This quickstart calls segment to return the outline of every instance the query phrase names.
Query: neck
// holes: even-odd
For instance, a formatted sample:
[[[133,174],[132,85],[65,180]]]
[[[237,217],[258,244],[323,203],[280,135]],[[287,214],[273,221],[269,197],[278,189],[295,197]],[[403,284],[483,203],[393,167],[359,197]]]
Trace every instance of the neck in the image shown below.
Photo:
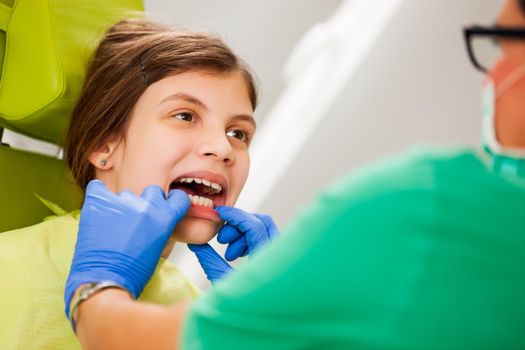
[[[497,138],[500,144],[505,147],[525,149],[525,129],[522,130],[518,127],[510,128],[512,127],[506,127],[502,126],[501,128],[497,129],[498,130],[497,134]]]
[[[162,258],[167,259],[170,254],[172,251],[176,242],[173,238],[170,237],[161,255]]]

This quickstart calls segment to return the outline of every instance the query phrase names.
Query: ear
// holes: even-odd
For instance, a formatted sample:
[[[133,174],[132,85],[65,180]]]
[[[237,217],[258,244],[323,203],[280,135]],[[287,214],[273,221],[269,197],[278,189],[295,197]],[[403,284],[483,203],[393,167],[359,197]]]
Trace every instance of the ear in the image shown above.
[[[88,157],[89,162],[94,165],[97,170],[108,170],[112,169],[114,165],[113,158],[114,152],[118,145],[118,142],[109,142],[104,144],[99,148],[92,152]]]

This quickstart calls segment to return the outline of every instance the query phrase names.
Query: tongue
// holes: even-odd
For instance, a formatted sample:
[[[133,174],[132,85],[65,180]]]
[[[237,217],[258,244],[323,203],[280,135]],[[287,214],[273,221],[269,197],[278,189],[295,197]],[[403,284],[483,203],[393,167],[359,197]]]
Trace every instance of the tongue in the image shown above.
[[[196,194],[194,190],[189,187],[185,186],[181,184],[177,184],[172,186],[171,185],[170,189],[178,189],[183,191],[187,193],[188,194],[194,195]]]

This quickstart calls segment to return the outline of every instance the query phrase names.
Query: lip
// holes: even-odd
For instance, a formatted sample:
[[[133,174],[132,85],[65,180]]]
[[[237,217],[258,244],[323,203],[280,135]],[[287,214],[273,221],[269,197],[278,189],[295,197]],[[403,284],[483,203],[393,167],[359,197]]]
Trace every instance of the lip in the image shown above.
[[[190,208],[186,214],[186,216],[189,216],[208,220],[216,222],[220,222],[222,221],[216,210],[215,210],[211,208],[200,206],[198,206],[191,204]]]
[[[169,182],[168,186],[168,190],[172,188],[171,185],[180,178],[188,177],[205,179],[212,182],[218,183],[222,188],[221,195],[215,198],[213,198],[214,206],[220,206],[225,205],[228,197],[228,181],[223,175],[213,172],[205,170],[200,170],[183,173],[178,175]],[[218,222],[221,220],[218,214],[214,209],[207,207],[191,204],[190,208],[186,215]]]

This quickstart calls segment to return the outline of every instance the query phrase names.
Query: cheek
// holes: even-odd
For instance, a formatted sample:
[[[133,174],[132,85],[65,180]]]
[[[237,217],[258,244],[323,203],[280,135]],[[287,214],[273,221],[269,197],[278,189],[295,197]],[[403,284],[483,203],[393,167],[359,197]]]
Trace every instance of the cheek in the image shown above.
[[[160,132],[152,133],[145,133],[136,137],[127,139],[127,143],[122,155],[122,163],[117,172],[122,189],[128,189],[138,194],[142,193],[142,190],[149,185],[156,185],[164,187],[169,176],[172,168],[188,154],[191,147],[189,141],[168,132]]]
[[[491,77],[494,82],[496,86],[499,86],[504,79],[508,76],[518,67],[518,65],[506,57],[501,59],[493,66],[489,72],[489,76]]]
[[[521,80],[515,83],[501,94],[497,99],[495,107],[497,119],[498,123],[505,120],[518,118],[522,111],[525,110],[525,76]],[[518,69],[520,69],[520,64],[507,58],[504,58],[497,63],[489,73],[495,84],[496,88],[500,87],[507,77],[514,73]]]
[[[524,79],[507,90],[503,94],[499,96],[496,102],[496,114],[499,120],[500,121],[507,120],[511,120],[515,122],[521,120],[523,112],[525,109],[525,79]]]
[[[236,201],[242,190],[246,182],[248,176],[250,164],[250,159],[249,154],[246,152],[236,157],[236,163],[232,171],[232,181],[230,191],[229,199],[233,201],[232,205]]]
[[[119,181],[120,190],[124,189],[132,191],[139,196],[147,185],[156,185],[164,187],[164,182],[160,165],[158,161],[155,157],[151,157],[150,153],[146,152],[146,148],[138,152],[128,150],[128,154],[124,158],[121,168],[116,171]]]

